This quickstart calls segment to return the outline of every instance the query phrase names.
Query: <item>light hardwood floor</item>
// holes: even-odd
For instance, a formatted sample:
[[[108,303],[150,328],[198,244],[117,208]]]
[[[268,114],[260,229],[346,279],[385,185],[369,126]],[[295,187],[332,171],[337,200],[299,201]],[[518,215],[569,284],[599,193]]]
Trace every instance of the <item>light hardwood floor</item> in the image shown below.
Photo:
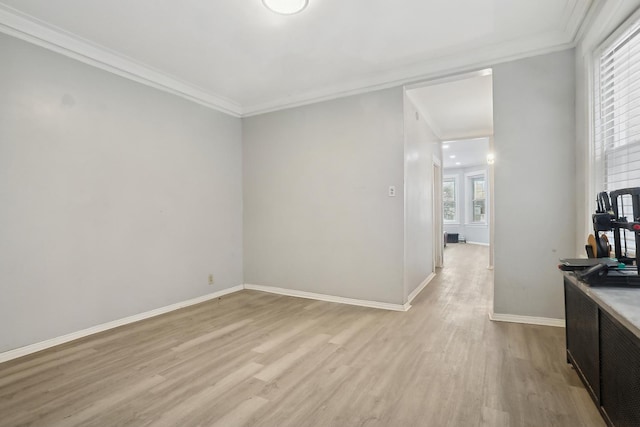
[[[446,266],[416,299],[410,312],[400,313],[245,291],[100,334],[0,365],[0,426],[296,426],[453,426],[458,427],[497,426],[605,426],[564,354],[564,329],[559,328],[490,322],[487,315],[490,305],[491,271],[487,270],[487,248],[460,243],[445,248]]]

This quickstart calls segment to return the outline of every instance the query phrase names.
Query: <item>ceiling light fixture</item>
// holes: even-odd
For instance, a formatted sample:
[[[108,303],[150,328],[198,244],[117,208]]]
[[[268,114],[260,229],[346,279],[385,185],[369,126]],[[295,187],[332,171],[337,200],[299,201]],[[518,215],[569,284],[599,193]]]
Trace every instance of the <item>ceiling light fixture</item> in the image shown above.
[[[448,149],[449,147],[449,145],[447,144],[445,144],[443,145],[442,146],[443,149]]]
[[[306,8],[308,4],[308,0],[262,0],[263,4],[270,10],[276,13],[284,15],[292,15],[300,12]]]
[[[456,155],[450,155],[449,158],[452,159],[456,158]]]

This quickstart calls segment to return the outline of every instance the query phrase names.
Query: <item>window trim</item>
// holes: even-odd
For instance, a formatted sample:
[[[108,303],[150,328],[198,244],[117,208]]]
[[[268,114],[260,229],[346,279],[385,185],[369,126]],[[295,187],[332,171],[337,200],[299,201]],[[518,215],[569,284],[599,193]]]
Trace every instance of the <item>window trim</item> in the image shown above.
[[[455,205],[456,207],[455,212],[455,216],[454,220],[446,220],[444,214],[444,196],[442,205],[443,207],[443,224],[450,225],[460,225],[460,197],[459,174],[448,174],[443,176],[442,180],[443,186],[446,181],[454,181],[455,190],[454,199]]]
[[[487,176],[488,176],[486,169],[479,170],[468,172],[464,174],[465,178],[465,225],[473,227],[485,227],[488,225],[489,209],[489,188]],[[485,217],[484,221],[473,221],[473,195],[472,180],[481,177],[485,180]]]

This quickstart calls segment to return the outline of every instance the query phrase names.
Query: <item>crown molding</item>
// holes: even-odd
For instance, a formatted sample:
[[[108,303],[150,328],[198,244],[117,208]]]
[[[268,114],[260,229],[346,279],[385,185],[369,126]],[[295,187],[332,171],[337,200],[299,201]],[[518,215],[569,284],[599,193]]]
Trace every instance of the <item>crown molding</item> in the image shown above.
[[[627,21],[640,18],[640,0],[608,0],[605,2],[601,0],[595,0],[580,30],[576,36],[578,49],[581,55],[589,55],[605,42],[608,37]]]
[[[575,35],[574,40],[577,50],[581,50],[584,40],[585,36],[593,29],[595,25],[596,19],[601,13],[603,7],[603,3],[599,0],[593,0],[590,5]]]
[[[464,73],[472,72],[498,64],[573,48],[583,28],[585,19],[594,8],[599,0],[593,0],[587,3],[576,0],[568,0],[564,12],[565,27],[563,31],[553,36],[542,36],[526,40],[515,40],[479,49],[470,49],[446,55],[395,71],[376,75],[354,81],[349,84],[329,86],[321,90],[308,92],[275,100],[243,105],[243,117],[247,117],[311,104],[363,93],[448,77]]]
[[[501,44],[473,50],[459,51],[437,58],[397,70],[358,79],[345,84],[328,86],[320,90],[307,92],[267,102],[243,105],[243,117],[248,117],[340,98],[380,90],[406,85],[413,85],[488,68],[498,64],[573,48],[575,44],[571,35],[564,33],[551,36],[546,36],[525,40],[515,40]]]
[[[575,43],[579,38],[579,36],[583,30],[585,22],[595,8],[596,4],[599,0],[592,0],[588,2],[584,2],[577,0],[568,0],[565,9],[565,20],[566,24],[564,32],[567,38]]]
[[[214,94],[171,76],[102,46],[96,44],[18,11],[0,2],[0,32],[13,36],[120,76],[184,98],[202,105],[239,118],[242,114],[242,109],[239,103]]]
[[[564,11],[565,29],[556,34],[516,40],[476,49],[470,48],[453,52],[446,52],[441,56],[386,72],[373,74],[344,83],[280,98],[244,104],[215,94],[162,72],[123,55],[44,22],[1,3],[0,8],[0,32],[13,36],[123,77],[181,97],[215,110],[237,117],[247,117],[373,91],[441,78],[489,67],[501,63],[572,48],[583,30],[585,18],[598,0],[587,3],[576,0],[568,0]]]

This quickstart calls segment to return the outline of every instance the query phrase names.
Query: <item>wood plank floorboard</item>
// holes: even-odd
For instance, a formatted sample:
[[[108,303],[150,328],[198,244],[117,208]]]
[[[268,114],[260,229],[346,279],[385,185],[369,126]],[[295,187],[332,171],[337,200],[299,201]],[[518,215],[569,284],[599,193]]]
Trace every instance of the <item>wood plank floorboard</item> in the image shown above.
[[[466,244],[451,244],[445,250],[446,265],[414,301],[410,312],[400,313],[276,295],[253,291],[244,291],[88,337],[12,361],[0,364],[0,427],[146,426],[283,427],[342,426],[499,427],[602,427],[606,426],[577,376],[565,360],[563,328],[492,322],[488,319],[492,288],[492,271],[487,269],[488,248]]]

